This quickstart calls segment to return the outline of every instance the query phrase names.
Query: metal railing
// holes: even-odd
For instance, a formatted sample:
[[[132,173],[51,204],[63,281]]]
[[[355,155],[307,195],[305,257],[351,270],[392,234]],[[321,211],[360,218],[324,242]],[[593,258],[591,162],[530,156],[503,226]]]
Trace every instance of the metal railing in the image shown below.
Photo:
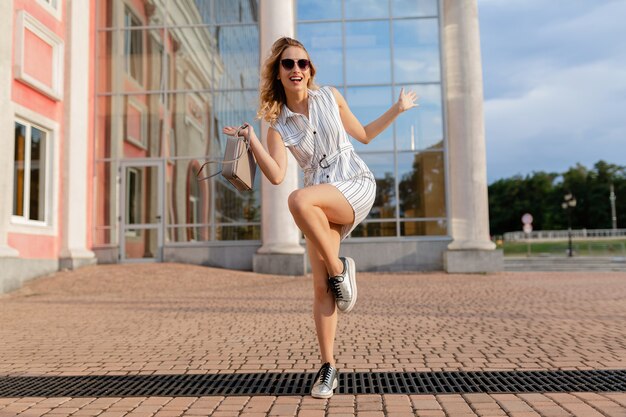
[[[504,241],[512,242],[515,241],[540,240],[561,240],[568,239],[568,230],[540,230],[527,233],[522,232],[524,231],[514,232],[508,232],[503,235]],[[579,229],[570,231],[573,239],[592,239],[596,238],[600,239],[607,238],[619,238],[626,237],[626,229]]]

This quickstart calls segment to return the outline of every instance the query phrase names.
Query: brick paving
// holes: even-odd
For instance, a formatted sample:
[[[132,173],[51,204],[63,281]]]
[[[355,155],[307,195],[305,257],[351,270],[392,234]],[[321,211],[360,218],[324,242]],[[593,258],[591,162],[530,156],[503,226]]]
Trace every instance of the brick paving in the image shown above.
[[[208,373],[313,372],[320,366],[311,310],[312,281],[302,277],[280,277],[178,264],[93,266],[32,281],[18,291],[0,296],[0,376],[204,374]],[[339,371],[461,371],[626,369],[626,273],[506,273],[487,275],[448,275],[441,273],[359,274],[359,302],[352,313],[339,316],[336,355]],[[130,416],[331,416],[528,417],[535,416],[626,417],[626,393],[564,393],[411,395],[336,395],[329,400],[290,396],[78,398],[0,398],[0,416]]]

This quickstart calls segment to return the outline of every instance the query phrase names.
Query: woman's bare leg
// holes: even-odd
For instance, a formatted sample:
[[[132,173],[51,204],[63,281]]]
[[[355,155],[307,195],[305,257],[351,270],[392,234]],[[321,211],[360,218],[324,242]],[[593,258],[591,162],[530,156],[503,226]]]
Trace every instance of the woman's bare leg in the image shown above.
[[[328,184],[321,184],[297,190],[290,194],[288,201],[290,210],[296,223],[307,239],[317,250],[323,261],[330,276],[335,276],[343,272],[343,265],[338,256],[338,246],[333,241],[334,237],[331,233],[331,224],[340,225],[349,224],[354,221],[354,211],[344,196],[335,186]]]
[[[317,249],[310,240],[307,240],[307,250],[311,266],[313,278],[314,293],[313,312],[320,351],[322,363],[329,362],[333,367],[335,364],[333,350],[337,324],[337,313],[335,301],[333,293],[328,290],[328,274],[324,260]],[[339,249],[341,225],[331,224],[329,240],[332,242],[333,250],[338,254]]]

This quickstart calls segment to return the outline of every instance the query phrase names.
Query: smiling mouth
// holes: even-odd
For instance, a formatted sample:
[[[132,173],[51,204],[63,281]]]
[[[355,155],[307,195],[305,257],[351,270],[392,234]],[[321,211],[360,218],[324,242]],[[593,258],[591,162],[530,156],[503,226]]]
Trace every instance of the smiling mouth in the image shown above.
[[[293,82],[300,82],[304,79],[301,77],[290,77],[289,79]]]

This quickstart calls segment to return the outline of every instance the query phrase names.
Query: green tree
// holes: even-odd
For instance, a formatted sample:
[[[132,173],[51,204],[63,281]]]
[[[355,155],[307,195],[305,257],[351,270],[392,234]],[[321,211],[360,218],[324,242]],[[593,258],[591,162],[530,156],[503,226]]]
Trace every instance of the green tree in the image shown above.
[[[616,210],[618,221],[618,227],[626,227],[626,167],[608,163],[600,160],[590,170],[578,163],[562,174],[541,172],[535,172],[525,177],[519,176],[498,180],[489,186],[490,233],[495,234],[521,230],[521,216],[527,212],[534,216],[533,226],[534,230],[554,230],[565,229],[569,226],[567,214],[561,207],[565,194],[572,193],[577,201],[576,207],[571,210],[572,227],[577,229],[584,228],[592,229],[611,228],[610,186],[613,184],[616,196]]]

